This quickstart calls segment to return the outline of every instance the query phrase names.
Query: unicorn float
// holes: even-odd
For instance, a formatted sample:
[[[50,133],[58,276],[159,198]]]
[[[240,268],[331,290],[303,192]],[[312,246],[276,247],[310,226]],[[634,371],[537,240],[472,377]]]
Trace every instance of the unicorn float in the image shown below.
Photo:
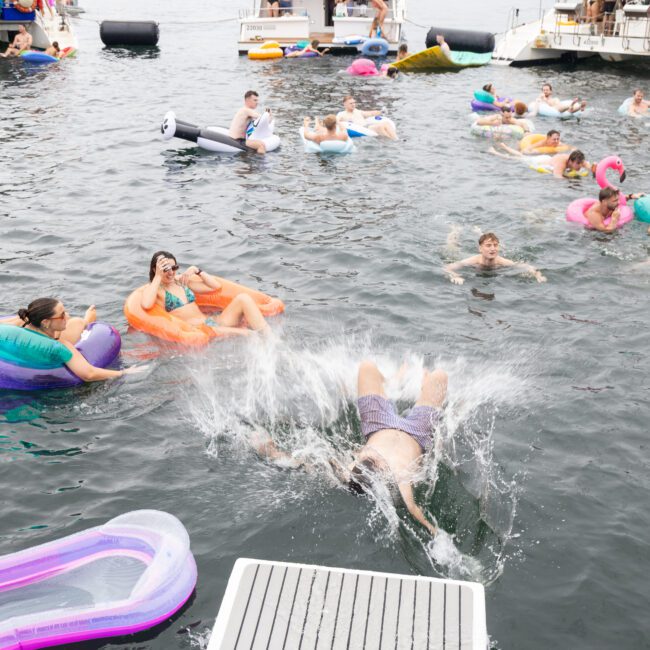
[[[595,174],[596,180],[601,189],[607,188],[618,189],[607,180],[607,171],[611,169],[618,171],[620,182],[624,182],[626,175],[625,169],[622,160],[617,156],[609,156],[600,161],[596,167]],[[592,227],[586,215],[587,211],[595,204],[598,203],[598,199],[588,198],[581,198],[570,203],[566,211],[566,217],[567,221],[579,223],[586,227],[591,229]],[[619,228],[626,223],[634,219],[634,214],[631,208],[627,205],[627,201],[624,193],[619,192],[619,217],[616,227]],[[609,225],[612,217],[609,217],[604,220],[605,227]]]

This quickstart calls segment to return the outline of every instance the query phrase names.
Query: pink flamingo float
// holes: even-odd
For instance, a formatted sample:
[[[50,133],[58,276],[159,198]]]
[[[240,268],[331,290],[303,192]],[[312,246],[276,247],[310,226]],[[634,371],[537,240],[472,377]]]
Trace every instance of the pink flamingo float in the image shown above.
[[[346,70],[347,73],[354,76],[380,76],[385,72],[388,67],[388,64],[383,64],[380,70],[377,70],[375,63],[371,59],[359,58],[354,61]]]
[[[626,173],[622,160],[617,156],[608,156],[599,162],[596,168],[595,177],[601,189],[606,187],[617,189],[608,180],[606,174],[609,169],[618,170],[620,182],[625,181]],[[582,224],[587,228],[592,228],[585,214],[590,207],[596,203],[598,203],[598,199],[588,198],[582,198],[571,202],[567,208],[566,215],[566,220]],[[624,193],[620,191],[619,198],[619,208],[620,216],[617,224],[617,228],[634,219],[634,213],[627,203]],[[605,225],[609,225],[611,217],[604,220]]]

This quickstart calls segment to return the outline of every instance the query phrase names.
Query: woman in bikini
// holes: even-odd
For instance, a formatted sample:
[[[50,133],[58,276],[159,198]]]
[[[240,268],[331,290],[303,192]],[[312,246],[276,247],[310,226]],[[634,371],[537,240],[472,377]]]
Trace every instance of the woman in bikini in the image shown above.
[[[195,303],[195,294],[212,292],[221,288],[221,283],[214,277],[196,266],[190,266],[183,274],[177,274],[179,267],[173,254],[165,251],[158,251],[152,256],[149,272],[149,283],[142,292],[141,307],[146,310],[151,309],[156,303],[169,312],[193,325],[205,325],[216,330],[221,334],[244,335],[250,333],[248,328],[265,333],[271,331],[259,308],[248,294],[238,294],[219,315],[212,318],[206,316]],[[248,327],[241,325],[243,319]]]

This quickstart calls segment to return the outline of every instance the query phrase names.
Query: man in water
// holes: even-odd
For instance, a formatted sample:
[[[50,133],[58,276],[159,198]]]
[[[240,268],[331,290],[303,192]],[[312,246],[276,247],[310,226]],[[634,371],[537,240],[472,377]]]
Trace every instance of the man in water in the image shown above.
[[[527,119],[515,119],[511,106],[504,106],[499,113],[497,113],[487,116],[482,116],[477,119],[474,124],[481,126],[495,126],[508,125],[519,126],[527,132],[530,131],[530,126]]]
[[[534,169],[543,168],[541,171],[547,171],[552,173],[553,177],[561,179],[571,175],[571,172],[579,172],[584,169],[593,172],[596,166],[586,161],[584,153],[576,149],[569,153],[562,153],[554,155],[526,156],[522,153],[511,148],[503,143],[499,143],[500,148],[507,153],[505,154],[493,148],[489,150],[494,154],[506,158],[520,158]]]
[[[310,130],[309,125],[311,121],[309,117],[305,117],[303,123],[304,139],[319,143],[326,141],[347,141],[349,138],[347,130],[343,129],[340,132],[337,128],[337,120],[335,114],[329,114],[324,119],[321,126],[319,118],[315,118],[314,131]]]
[[[636,89],[633,96],[633,100],[630,104],[628,112],[628,116],[639,117],[643,117],[648,116],[649,112],[650,102],[644,100],[644,94],[642,90]]]
[[[555,148],[562,147],[569,148],[561,140],[561,136],[559,131],[553,129],[548,131],[544,140],[532,144],[521,152],[527,155],[541,153],[539,149],[547,148]]]
[[[620,214],[619,208],[620,202],[620,190],[613,188],[607,187],[600,190],[598,200],[584,214],[592,228],[601,232],[612,232],[616,230]],[[626,200],[634,200],[642,197],[644,194],[630,194],[626,196]],[[609,226],[604,223],[606,219],[610,219]]]
[[[32,44],[32,36],[28,33],[24,24],[18,26],[18,32],[14,38],[13,42],[1,56],[6,57],[18,56],[22,51],[29,50]]]
[[[259,96],[257,92],[253,90],[248,90],[244,96],[244,106],[237,111],[231,123],[229,130],[229,135],[241,143],[253,149],[259,154],[266,154],[264,142],[248,138],[247,130],[251,122],[258,119],[261,115],[256,111],[259,101]],[[267,110],[270,115],[270,109]]]
[[[370,489],[374,481],[380,480],[396,485],[410,514],[432,534],[436,534],[437,527],[427,519],[420,507],[416,504],[413,493],[413,483],[417,480],[422,458],[433,446],[434,430],[440,419],[447,391],[447,374],[439,369],[429,371],[424,369],[420,394],[414,406],[406,416],[399,415],[393,402],[388,400],[384,392],[385,379],[374,362],[364,361],[359,365],[358,378],[358,409],[365,443],[355,454],[355,461],[345,469],[336,460],[330,460],[330,464],[339,478],[354,492],[363,493]],[[252,442],[257,451],[268,459],[289,461],[292,466],[309,469],[308,465],[298,462],[289,454],[278,449],[267,434],[256,433]]]
[[[375,122],[366,126],[366,118],[378,116],[382,113],[378,110],[363,111],[356,108],[356,100],[350,95],[344,97],[343,103],[344,109],[336,115],[339,122],[351,122],[356,125],[365,126],[379,135],[394,140],[398,139],[395,129],[390,123],[384,120]]]
[[[407,43],[401,43],[398,48],[398,50],[396,58],[396,62],[398,62],[406,58],[410,55],[408,51],[408,47]]]
[[[445,266],[444,270],[450,277],[451,282],[455,284],[463,284],[464,280],[456,271],[468,266],[474,266],[484,270],[489,270],[506,267],[514,267],[532,275],[539,282],[546,282],[546,278],[534,267],[526,263],[517,262],[504,258],[499,255],[499,247],[500,243],[498,237],[493,233],[489,232],[482,235],[479,239],[479,254]]]
[[[562,113],[567,112],[573,113],[581,111],[586,108],[587,103],[579,98],[573,99],[570,103],[564,102],[553,96],[553,91],[550,83],[545,83],[542,88],[542,94],[537,99],[537,103],[544,103]]]

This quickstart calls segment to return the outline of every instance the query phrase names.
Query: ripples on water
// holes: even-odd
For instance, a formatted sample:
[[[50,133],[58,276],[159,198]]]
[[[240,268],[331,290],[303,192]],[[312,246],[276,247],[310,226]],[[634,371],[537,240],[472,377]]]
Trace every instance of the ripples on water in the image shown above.
[[[0,171],[0,313],[9,312],[40,294],[58,294],[75,313],[94,301],[102,317],[120,326],[126,363],[150,360],[151,372],[138,380],[32,396],[2,396],[0,488],[7,499],[0,530],[1,552],[10,552],[104,522],[128,510],[147,506],[172,511],[187,525],[199,566],[198,597],[174,624],[142,641],[147,648],[204,646],[234,559],[243,556],[476,579],[487,585],[489,630],[503,648],[643,648],[646,622],[647,511],[646,403],[648,365],[647,292],[650,276],[634,269],[650,253],[645,229],[636,223],[609,237],[566,225],[563,210],[570,200],[596,191],[591,180],[558,182],[488,154],[489,141],[470,136],[466,118],[471,90],[491,80],[507,94],[532,100],[544,80],[552,80],[560,96],[586,96],[594,106],[588,120],[560,125],[565,139],[583,148],[592,160],[616,151],[628,167],[627,191],[650,190],[648,125],[621,119],[614,111],[632,87],[650,81],[645,69],[587,64],[578,68],[482,69],[450,74],[408,76],[395,83],[338,75],[348,58],[254,64],[234,55],[235,25],[172,25],[172,11],[149,3],[97,5],[88,0],[89,18],[159,18],[163,23],[161,48],[143,53],[102,50],[94,22],[79,21],[80,58],[43,70],[3,61],[3,139],[11,138],[11,166]],[[358,360],[373,355],[388,372],[410,359],[410,381],[393,395],[406,403],[416,395],[419,369],[437,362],[450,373],[449,406],[418,497],[447,533],[430,546],[386,495],[360,500],[339,489],[322,460],[331,453],[344,460],[361,439],[353,403]],[[181,355],[126,329],[121,310],[129,290],[144,282],[150,254],[159,248],[285,299],[288,313],[273,324],[281,339],[268,347],[253,342],[219,342],[203,357]],[[215,156],[181,141],[160,142],[157,126],[167,109],[200,124],[225,124],[248,87],[255,87],[276,114],[283,147],[269,156]],[[354,155],[329,158],[303,154],[296,133],[303,116],[336,111],[346,93],[354,92],[361,106],[383,106],[399,126],[400,143],[362,142]],[[544,286],[517,274],[465,273],[465,286],[452,286],[441,271],[442,264],[474,252],[479,231],[498,232],[506,255],[534,263],[550,280]],[[285,449],[318,465],[318,477],[268,466],[250,453],[246,439],[255,425],[270,430]],[[480,5],[472,15],[475,27],[487,20]],[[413,49],[423,42],[422,32],[409,29]],[[180,44],[196,42],[203,55]],[[556,125],[537,119],[539,131]],[[213,5],[199,3],[209,16]]]

